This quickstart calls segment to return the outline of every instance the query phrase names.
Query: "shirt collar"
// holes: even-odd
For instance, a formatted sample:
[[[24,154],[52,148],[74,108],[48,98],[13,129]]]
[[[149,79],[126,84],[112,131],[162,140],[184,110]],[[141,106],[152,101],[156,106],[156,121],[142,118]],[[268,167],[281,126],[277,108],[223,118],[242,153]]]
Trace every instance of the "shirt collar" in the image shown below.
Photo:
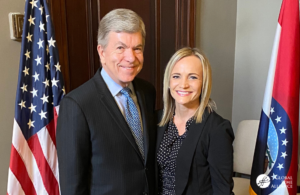
[[[113,96],[113,97],[117,95],[118,95],[118,94],[123,88],[123,87],[116,83],[107,73],[104,69],[103,67],[101,70],[101,75],[103,78],[103,79],[108,87],[110,91]],[[136,94],[134,92],[134,89],[131,81],[128,86],[129,89],[131,90],[132,94]]]

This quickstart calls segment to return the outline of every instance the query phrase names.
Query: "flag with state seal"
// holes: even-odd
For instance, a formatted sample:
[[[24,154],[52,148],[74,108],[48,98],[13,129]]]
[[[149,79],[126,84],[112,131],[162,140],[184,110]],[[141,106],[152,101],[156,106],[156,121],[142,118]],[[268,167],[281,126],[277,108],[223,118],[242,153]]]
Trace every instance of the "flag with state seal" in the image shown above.
[[[7,195],[49,195],[59,195],[59,177],[57,156],[56,149],[56,121],[58,116],[59,104],[65,93],[64,85],[58,56],[58,52],[50,15],[46,0],[25,0],[25,8],[21,49],[18,81],[15,106],[15,115],[14,120],[10,162],[9,167],[8,178]]]
[[[281,6],[271,59],[262,109],[253,162],[251,174],[250,188],[249,191],[251,195],[266,195],[270,194],[275,195],[295,195],[297,191],[298,148],[299,106],[299,68],[300,42],[299,37],[300,33],[299,28],[299,0],[283,0]]]

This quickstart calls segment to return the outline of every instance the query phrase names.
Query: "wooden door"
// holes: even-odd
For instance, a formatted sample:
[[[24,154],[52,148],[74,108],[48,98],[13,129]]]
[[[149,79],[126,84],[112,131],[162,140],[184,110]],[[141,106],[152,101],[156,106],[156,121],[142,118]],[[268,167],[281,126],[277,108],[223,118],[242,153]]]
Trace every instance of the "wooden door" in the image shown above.
[[[162,108],[162,88],[163,74],[167,63],[173,53],[181,47],[186,46],[194,47],[195,43],[195,18],[196,0],[76,0],[48,0],[49,5],[55,30],[57,45],[59,50],[60,60],[64,77],[66,90],[68,92],[82,84],[92,77],[100,66],[100,61],[97,52],[97,35],[98,23],[104,15],[113,9],[120,8],[127,8],[133,10],[142,17],[146,27],[146,40],[144,54],[144,65],[142,70],[138,76],[152,83],[155,87],[157,91],[157,108]]]

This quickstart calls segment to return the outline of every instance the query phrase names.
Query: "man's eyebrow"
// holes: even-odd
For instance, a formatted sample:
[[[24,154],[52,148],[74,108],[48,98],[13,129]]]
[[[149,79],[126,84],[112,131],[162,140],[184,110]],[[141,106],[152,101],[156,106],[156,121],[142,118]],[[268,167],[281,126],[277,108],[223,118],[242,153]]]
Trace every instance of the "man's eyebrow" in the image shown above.
[[[118,46],[116,45],[121,45],[126,48],[128,47],[126,44],[120,41],[119,41],[114,45]],[[139,44],[136,46],[133,47],[136,48],[141,48],[139,47],[143,48],[143,44]]]
[[[115,44],[117,45],[121,45],[125,47],[126,47],[128,46],[124,43],[120,41],[119,41]]]
[[[135,46],[135,48],[142,47],[144,46],[142,44],[138,44],[140,45]]]

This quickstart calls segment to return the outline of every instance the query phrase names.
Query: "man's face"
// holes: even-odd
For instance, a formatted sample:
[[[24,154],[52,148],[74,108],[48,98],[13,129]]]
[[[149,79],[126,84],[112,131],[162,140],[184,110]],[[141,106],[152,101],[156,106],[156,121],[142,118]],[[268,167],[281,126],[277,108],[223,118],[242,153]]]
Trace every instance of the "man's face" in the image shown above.
[[[128,85],[135,77],[141,70],[143,66],[143,51],[142,36],[140,32],[132,33],[128,33],[122,32],[118,33],[114,32],[110,32],[108,36],[108,43],[105,49],[99,44],[97,48],[101,61],[102,65],[104,69],[113,80],[120,85],[124,87]]]

